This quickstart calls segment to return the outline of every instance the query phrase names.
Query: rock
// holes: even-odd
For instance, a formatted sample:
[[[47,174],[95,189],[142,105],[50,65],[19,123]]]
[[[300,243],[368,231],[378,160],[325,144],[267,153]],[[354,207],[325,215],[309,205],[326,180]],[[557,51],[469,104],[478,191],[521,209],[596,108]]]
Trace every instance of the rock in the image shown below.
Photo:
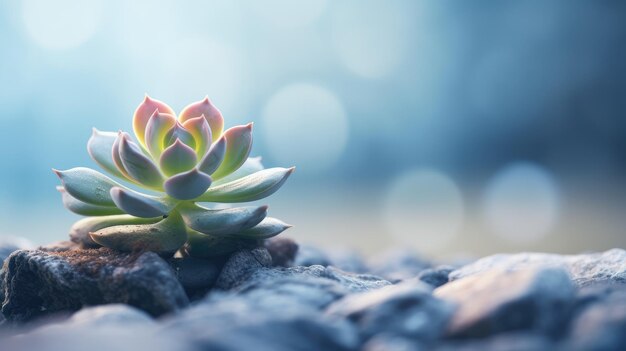
[[[362,339],[367,340],[380,333],[391,336],[398,336],[425,343],[431,343],[436,340],[442,335],[454,309],[452,305],[434,297],[431,293],[432,288],[418,280],[412,280],[370,291],[346,296],[330,305],[326,311],[329,315],[349,320],[355,323],[361,335]]]
[[[388,335],[383,333],[383,334],[378,335],[367,342],[362,348],[363,351],[425,351],[430,349],[427,348],[418,341],[414,340],[404,337],[392,335]]]
[[[303,351],[314,350],[355,350],[359,344],[356,332],[349,322],[325,318],[320,312],[305,308],[282,295],[276,296],[264,295],[268,298],[262,301],[247,295],[218,294],[165,320],[162,326],[163,333],[176,332],[183,334],[185,339],[191,341],[202,350],[242,350],[275,351],[299,350]]]
[[[259,269],[272,266],[272,258],[266,248],[256,248],[250,250],[246,249],[242,249],[232,254],[225,264],[216,282],[216,286],[221,289],[229,289],[248,279],[249,276]]]
[[[168,351],[172,350],[191,351],[197,350],[194,346],[179,335],[172,333],[163,333],[152,318],[142,311],[126,305],[114,304],[95,307],[84,308],[65,321],[54,321],[37,329],[20,331],[13,336],[6,336],[0,339],[0,349],[15,351],[55,351],[59,350],[70,351],[103,351],[118,350],[139,351],[143,350],[158,351]]]
[[[431,268],[431,264],[415,255],[412,251],[404,250],[392,250],[374,258],[374,259],[370,265],[372,273],[380,276],[394,283],[417,277],[419,273],[426,269]]]
[[[39,250],[49,252],[63,252],[71,250],[76,250],[81,249],[79,245],[71,241],[58,241],[56,242],[51,243],[41,246],[40,246],[36,249]]]
[[[173,269],[178,280],[185,290],[189,298],[193,300],[203,297],[215,283],[221,270],[223,263],[218,260],[213,260],[190,257],[179,257],[169,259],[168,262]]]
[[[483,272],[495,268],[512,271],[534,266],[551,267],[559,267],[567,270],[576,284],[582,286],[593,284],[603,281],[626,282],[626,251],[621,249],[613,249],[600,253],[573,255],[563,255],[539,253],[499,254],[486,257],[452,272],[449,277],[454,280]]]
[[[267,301],[276,301],[283,303],[289,300],[300,306],[317,310],[322,309],[335,300],[353,292],[366,291],[391,284],[378,277],[348,273],[333,267],[324,267],[316,265],[308,267],[299,266],[286,268],[282,267],[271,267],[271,260],[265,248],[250,251],[242,250],[233,255],[225,265],[215,285],[216,289],[236,294],[245,295],[258,302]]]
[[[328,255],[324,251],[319,248],[309,245],[300,245],[299,250],[296,256],[295,260],[294,265],[299,266],[307,266],[318,265],[326,267],[332,265],[332,263]]]
[[[434,349],[436,351],[553,351],[559,349],[550,339],[543,335],[524,332],[515,332],[496,335],[485,339],[477,340],[468,340],[445,343]]]
[[[0,276],[1,274],[1,268],[5,259],[12,253],[15,251],[23,249],[29,249],[33,247],[33,244],[29,241],[25,239],[18,237],[2,236],[4,237],[0,237]],[[4,300],[4,284],[2,279],[0,279],[0,301]],[[5,318],[0,314],[0,326]]]
[[[333,266],[347,272],[364,273],[369,272],[369,269],[359,254],[351,250],[336,249],[332,250],[325,250],[309,245],[302,245],[297,256],[296,255],[295,265],[300,266],[305,266],[320,265],[326,267]]]
[[[626,344],[626,285],[616,286],[614,285],[610,288],[605,286],[592,292],[588,291],[583,293],[587,299],[587,303],[573,320],[568,340],[566,342],[565,350],[617,350],[622,350]],[[593,299],[588,297],[593,295]]]
[[[141,309],[155,316],[178,310],[188,304],[188,298],[170,266],[157,255],[151,252],[139,253],[120,253],[105,248],[84,250],[72,250],[57,252],[47,252],[39,250],[22,250],[14,252],[5,262],[0,279],[4,280],[5,290],[5,298],[1,311],[9,321],[26,321],[38,316],[54,312],[79,309],[84,306],[112,303],[125,303]]]
[[[125,304],[110,304],[92,307],[86,307],[76,312],[68,319],[59,324],[64,328],[70,326],[77,326],[95,328],[108,327],[110,326],[127,328],[139,325],[151,325],[156,324],[150,315],[143,311]],[[54,324],[49,327],[54,327],[59,326],[58,324]]]
[[[475,337],[484,337],[492,334],[517,330],[530,330],[549,335],[558,333],[562,329],[574,300],[575,288],[565,269],[551,268],[530,267],[513,271],[496,269],[458,279],[436,289],[433,295],[459,305],[448,327],[447,335],[454,338]]]
[[[449,280],[448,276],[455,268],[451,266],[444,265],[433,268],[429,268],[421,271],[416,278],[436,288],[447,283]]]
[[[12,252],[23,249],[29,249],[34,246],[31,242],[25,239],[18,237],[4,236],[0,236],[0,266],[3,262]]]
[[[266,240],[264,244],[269,253],[272,258],[272,262],[274,266],[289,267],[293,265],[294,261],[299,249],[299,245],[293,240],[289,238],[279,237],[275,237],[270,239]]]

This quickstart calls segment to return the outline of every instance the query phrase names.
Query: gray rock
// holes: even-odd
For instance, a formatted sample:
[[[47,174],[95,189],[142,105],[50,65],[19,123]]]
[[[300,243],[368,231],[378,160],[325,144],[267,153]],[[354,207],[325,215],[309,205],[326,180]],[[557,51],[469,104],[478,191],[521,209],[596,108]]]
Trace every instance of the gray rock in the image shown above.
[[[451,266],[442,265],[434,268],[429,268],[421,271],[416,278],[436,288],[447,283],[449,280],[448,276],[455,268]]]
[[[399,336],[426,343],[431,343],[442,335],[454,309],[452,305],[433,296],[431,287],[417,280],[413,280],[362,293],[348,295],[329,306],[326,312],[330,315],[350,320],[357,325],[363,339],[367,340],[380,333],[392,336]]]
[[[470,337],[484,337],[492,334],[517,330],[531,330],[549,335],[558,333],[562,328],[569,315],[570,307],[574,304],[575,288],[568,274],[564,269],[552,268],[527,268],[512,271],[496,269],[458,279],[436,289],[434,295],[445,300],[458,304],[458,308],[453,317],[447,331],[448,336],[457,338]]]
[[[326,252],[321,249],[314,246],[308,245],[300,245],[299,250],[295,258],[294,265],[299,266],[307,266],[318,265],[326,267],[332,265],[331,259]]]
[[[412,251],[401,249],[403,250],[393,250],[385,253],[374,258],[370,264],[371,272],[376,275],[378,275],[394,283],[417,277],[419,273],[424,270],[432,267],[431,263],[420,258]]]
[[[9,321],[25,321],[48,313],[69,310],[77,310],[84,306],[111,303],[125,303],[141,309],[155,316],[178,310],[188,304],[188,298],[170,266],[156,254],[150,252],[133,254],[116,252],[102,248],[86,250],[72,250],[56,252],[47,252],[39,250],[21,250],[15,252],[5,261],[0,278],[4,281],[5,297],[2,307],[2,312]]]
[[[592,293],[588,291],[583,293],[588,298],[591,294],[593,296],[574,319],[564,350],[589,350],[593,351],[616,350],[623,350],[626,343],[626,285],[622,285],[621,287],[613,286],[615,289],[604,287]]]
[[[162,326],[163,333],[175,332],[183,334],[185,340],[189,340],[204,350],[242,350],[275,351],[299,350],[303,351],[314,350],[355,350],[358,344],[357,333],[353,326],[345,321],[325,318],[322,314],[282,295],[272,296],[266,293],[261,300],[248,295],[214,294],[208,299],[166,319]]]
[[[29,249],[35,246],[31,242],[25,239],[19,237],[5,236],[0,236],[0,266],[3,262],[12,252],[23,249]]]
[[[538,253],[500,254],[486,257],[452,272],[449,277],[454,280],[484,272],[493,268],[497,268],[512,271],[534,266],[551,267],[558,267],[566,269],[579,287],[604,281],[626,282],[626,251],[621,249],[613,249],[600,253],[573,255],[565,255]]]
[[[452,342],[448,342],[441,345],[434,349],[436,351],[553,351],[559,349],[552,341],[552,340],[543,335],[524,332],[515,332],[513,333],[500,334],[485,339],[477,340],[468,340]]]
[[[297,254],[299,249],[299,245],[293,240],[289,238],[281,237],[275,237],[269,239],[265,241],[264,245],[267,250],[272,258],[273,266],[289,267],[293,265]]]
[[[35,246],[31,242],[25,239],[19,237],[7,236],[2,236],[0,239],[0,267],[2,267],[4,261],[9,255],[15,251],[25,249],[29,249]],[[0,301],[4,300],[4,284],[2,279],[0,279]],[[0,314],[0,323],[4,322],[4,317]]]
[[[139,351],[143,350],[158,351],[167,351],[174,350],[191,351],[196,350],[191,343],[173,332],[166,334],[162,333],[156,322],[144,312],[126,305],[113,304],[81,309],[67,320],[57,321],[53,320],[48,324],[33,330],[20,330],[12,336],[6,336],[0,339],[0,349],[16,351],[55,351],[59,350],[70,351],[103,351],[118,350]]]
[[[232,254],[223,267],[221,272],[217,279],[216,286],[221,289],[229,289],[248,279],[249,276],[259,269],[272,266],[272,258],[266,248],[256,248],[250,250],[242,249]]]
[[[425,346],[416,340],[400,336],[392,335],[388,335],[383,333],[383,334],[378,335],[368,341],[362,348],[363,351],[425,351],[430,349]]]
[[[173,269],[177,278],[185,290],[190,299],[195,299],[203,297],[215,283],[220,273],[222,264],[218,261],[192,257],[178,257],[169,259],[168,262]]]

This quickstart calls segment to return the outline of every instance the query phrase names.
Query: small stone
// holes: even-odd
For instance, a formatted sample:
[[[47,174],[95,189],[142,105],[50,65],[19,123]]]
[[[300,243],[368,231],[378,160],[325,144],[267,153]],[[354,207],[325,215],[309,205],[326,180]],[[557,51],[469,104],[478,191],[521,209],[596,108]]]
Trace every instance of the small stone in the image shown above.
[[[422,271],[418,274],[417,279],[418,279],[436,288],[445,284],[449,281],[449,275],[455,268],[451,266],[442,265],[444,266],[438,266],[434,268],[429,268]]]
[[[543,335],[525,332],[512,332],[510,333],[500,334],[484,339],[474,340],[452,341],[444,343],[433,349],[436,351],[538,351],[571,350],[558,348],[549,338]]]
[[[178,257],[167,260],[175,273],[178,280],[185,290],[188,296],[194,300],[203,297],[215,283],[217,279],[223,264],[217,260],[213,260],[191,257]]]
[[[382,333],[369,340],[362,348],[363,351],[425,351],[431,349],[426,347],[417,340],[395,335],[389,335]]]
[[[564,255],[540,253],[501,254],[488,256],[454,271],[450,274],[450,280],[454,280],[483,272],[495,268],[503,269],[511,271],[535,266],[552,267],[559,267],[567,270],[576,284],[581,287],[586,285],[593,284],[603,281],[626,282],[626,251],[621,249],[614,249],[599,253],[574,255]]]
[[[300,245],[298,252],[295,259],[294,265],[299,266],[307,266],[318,265],[326,267],[333,264],[332,263],[329,257],[324,251],[319,248],[309,245]]]
[[[244,281],[257,270],[272,266],[272,258],[266,248],[257,248],[250,250],[242,249],[232,254],[225,264],[217,280],[216,285],[219,289],[228,289],[239,284]]]
[[[272,258],[273,266],[289,267],[293,265],[294,261],[299,249],[299,245],[293,240],[289,238],[279,237],[275,237],[265,241],[264,245],[268,251]]]
[[[622,350],[626,342],[626,290],[624,289],[626,285],[622,285],[621,288],[614,289],[603,287],[602,292],[596,291],[595,298],[583,307],[581,312],[574,318],[570,332],[564,350]]]
[[[393,250],[382,254],[374,258],[371,264],[371,272],[376,275],[380,276],[394,283],[400,282],[404,280],[411,279],[417,277],[420,272],[431,267],[430,263],[420,258],[411,251],[403,249],[399,250]]]
[[[418,280],[412,280],[370,291],[346,296],[330,305],[326,311],[329,315],[347,319],[355,323],[361,334],[362,339],[367,340],[379,333],[383,333],[387,335],[400,336],[426,343],[430,343],[438,339],[444,332],[448,321],[454,309],[453,305],[437,298],[433,297],[431,287]]]
[[[179,333],[187,340],[204,350],[241,350],[282,351],[299,350],[303,351],[330,350],[355,350],[358,346],[357,332],[352,325],[346,321],[330,319],[317,311],[303,307],[282,295],[275,296],[265,295],[266,299],[258,300],[258,296],[223,294],[214,295],[208,299],[166,319],[162,325],[163,333]]]
[[[495,269],[456,280],[437,288],[434,293],[435,296],[459,305],[447,329],[447,335],[454,338],[483,337],[497,333],[518,330],[532,330],[549,335],[558,333],[566,320],[575,296],[575,288],[566,270],[557,268],[527,267],[528,268],[512,271]]]
[[[156,254],[151,252],[139,253],[119,253],[106,248],[85,250],[72,250],[57,252],[47,252],[39,250],[22,250],[14,252],[5,262],[0,279],[4,280],[5,296],[1,311],[9,321],[25,321],[48,313],[77,310],[86,305],[95,305],[111,303],[125,303],[141,309],[155,316],[178,310],[188,304],[188,298],[170,266]]]

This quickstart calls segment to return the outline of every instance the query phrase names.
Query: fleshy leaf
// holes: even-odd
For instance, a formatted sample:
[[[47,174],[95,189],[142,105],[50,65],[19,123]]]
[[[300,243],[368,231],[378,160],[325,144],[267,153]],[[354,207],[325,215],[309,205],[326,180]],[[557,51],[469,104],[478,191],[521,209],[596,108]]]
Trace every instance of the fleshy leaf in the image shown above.
[[[266,239],[275,236],[279,234],[285,230],[291,227],[291,226],[275,218],[270,217],[266,217],[261,223],[254,227],[240,232],[234,235],[242,238],[253,239]]]
[[[131,141],[127,133],[121,133],[121,138],[119,142],[119,152],[122,163],[125,169],[132,178],[142,185],[155,189],[161,189],[164,180],[159,170],[152,160],[146,156],[136,144]]]
[[[237,126],[229,129],[224,132],[224,135],[226,139],[226,150],[223,161],[217,170],[211,175],[216,180],[224,177],[238,169],[245,161],[248,157],[252,146],[252,123],[245,126]]]
[[[221,136],[211,147],[209,151],[202,159],[198,165],[198,169],[204,173],[208,174],[212,174],[219,167],[223,160],[226,149],[226,140],[224,136]]]
[[[193,257],[209,258],[219,256],[223,256],[229,254],[247,246],[250,247],[256,246],[248,241],[238,240],[228,237],[220,237],[203,234],[192,229],[188,228],[188,239],[183,249],[185,253]]]
[[[78,167],[63,171],[53,170],[61,180],[64,188],[70,195],[79,200],[86,203],[103,206],[116,206],[110,195],[110,190],[114,187],[123,187],[123,186],[104,175],[94,170],[83,167]]]
[[[187,226],[201,233],[218,236],[225,236],[235,234],[255,226],[261,222],[267,216],[267,206],[251,206],[227,209],[219,210],[212,210],[197,206],[181,209],[181,213]]]
[[[120,150],[120,142],[122,138],[122,132],[119,132],[112,146],[111,153],[111,155],[113,162],[120,173],[124,175],[125,178],[135,182],[130,176],[124,166],[122,162],[119,150]]]
[[[176,119],[174,115],[159,113],[156,111],[150,118],[146,126],[145,135],[145,139],[146,147],[155,160],[158,159],[164,148],[164,140],[168,131],[176,125]]]
[[[165,199],[147,195],[128,189],[124,189],[120,187],[113,187],[110,191],[110,195],[116,206],[128,214],[139,217],[148,218],[163,216],[167,215],[172,210],[175,205],[174,201],[168,201]]]
[[[195,150],[191,148],[178,139],[173,144],[163,151],[159,162],[161,170],[168,176],[170,176],[190,170],[197,164],[197,158]]]
[[[212,202],[233,203],[254,201],[269,196],[281,187],[289,176],[295,169],[294,167],[288,169],[276,167],[263,170],[231,182],[210,188],[195,200],[201,202]]]
[[[202,194],[208,189],[211,184],[212,180],[210,176],[199,171],[199,170],[195,168],[189,171],[175,175],[164,182],[164,189],[167,194],[175,199],[186,200],[194,199]]]
[[[197,148],[196,147],[196,143],[194,138],[192,134],[188,131],[178,122],[166,133],[164,147],[166,148],[173,144],[177,139],[179,139],[188,146],[193,149]]]
[[[125,213],[118,208],[113,206],[107,206],[95,205],[83,202],[71,196],[62,186],[58,186],[57,189],[62,195],[62,200],[64,207],[74,213],[86,216],[103,216],[119,214]]]
[[[87,149],[90,157],[104,169],[115,176],[125,179],[126,178],[117,167],[112,157],[112,147],[117,137],[117,133],[111,132],[103,132],[93,128],[92,136],[90,138],[87,144]]]
[[[261,157],[249,157],[244,163],[241,167],[240,167],[234,172],[225,177],[213,182],[213,186],[221,185],[257,172],[263,170],[264,168],[261,162]]]
[[[211,130],[209,125],[207,121],[203,116],[190,119],[181,124],[194,138],[196,146],[195,148],[199,158],[203,157],[206,153],[211,145],[212,141]]]
[[[122,251],[130,251],[143,250],[152,251],[164,255],[171,255],[181,247],[187,239],[187,234],[185,226],[180,214],[174,211],[171,215],[154,224],[126,225],[119,225],[109,227],[90,233],[91,238],[99,244],[110,248]]]
[[[224,122],[221,112],[213,105],[206,96],[205,99],[191,104],[184,108],[180,114],[179,119],[182,123],[190,119],[202,116],[206,119],[210,127],[213,141],[216,141],[222,134]]]
[[[133,128],[137,139],[145,148],[145,132],[147,124],[150,118],[157,109],[161,113],[176,115],[174,111],[166,104],[158,100],[150,98],[146,93],[144,100],[137,108],[134,114],[133,119]]]
[[[152,224],[158,222],[162,218],[141,218],[123,214],[125,215],[114,215],[110,216],[85,218],[78,221],[71,227],[69,234],[72,241],[81,243],[81,244],[89,246],[100,246],[94,242],[89,235],[89,233],[97,231],[104,228],[118,225],[139,224]]]

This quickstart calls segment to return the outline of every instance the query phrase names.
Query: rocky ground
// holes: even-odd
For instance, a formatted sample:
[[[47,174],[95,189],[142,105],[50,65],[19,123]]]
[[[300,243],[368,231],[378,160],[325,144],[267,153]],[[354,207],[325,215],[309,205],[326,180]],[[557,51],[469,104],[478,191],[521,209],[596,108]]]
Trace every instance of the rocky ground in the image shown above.
[[[62,243],[34,250],[25,248],[22,240],[0,242],[0,258],[4,263],[0,276],[0,298],[4,298],[0,329],[0,350],[135,350],[258,350],[262,351],[301,350],[452,350],[626,350],[626,250],[615,249],[604,252],[568,256],[536,253],[503,254],[486,257],[464,265],[438,265],[404,252],[394,252],[367,263],[357,255],[330,253],[310,247],[300,247],[289,239],[277,238],[256,249],[244,249],[228,257],[212,260],[189,258],[164,259],[152,253],[123,254],[104,249],[78,250],[72,243]]]

